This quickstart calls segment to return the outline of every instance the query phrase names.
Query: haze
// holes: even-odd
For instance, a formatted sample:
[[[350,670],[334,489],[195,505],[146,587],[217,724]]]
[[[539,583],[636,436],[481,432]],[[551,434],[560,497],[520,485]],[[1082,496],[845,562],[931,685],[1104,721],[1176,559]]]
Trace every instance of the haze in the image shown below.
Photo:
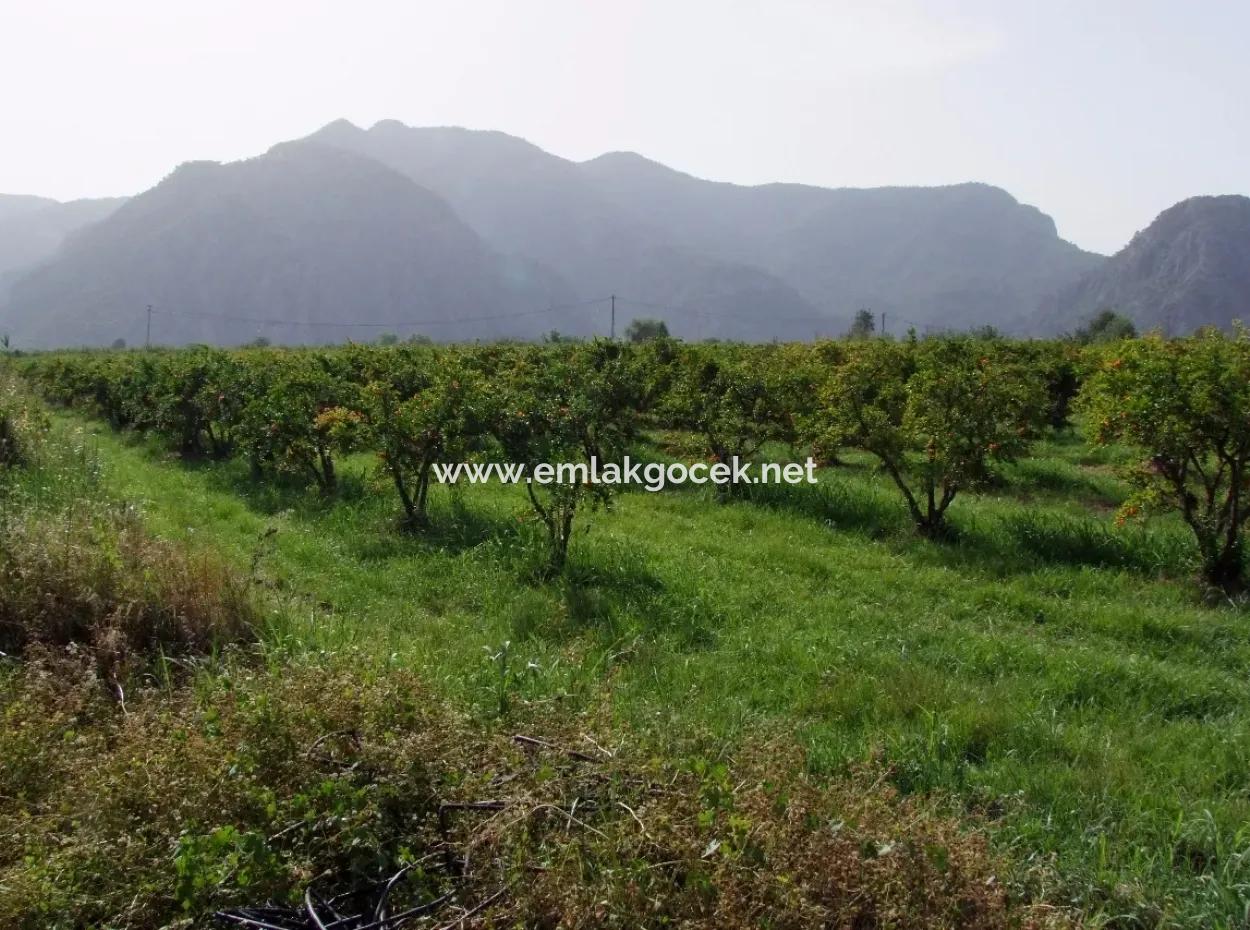
[[[578,161],[611,150],[632,150],[702,177],[746,183],[788,180],[831,186],[923,185],[975,180],[996,184],[1055,216],[1061,235],[1088,249],[1113,253],[1166,206],[1194,194],[1250,192],[1250,111],[1243,100],[1250,73],[1242,42],[1250,27],[1250,5],[1243,2],[953,3],[738,2],[518,3],[513,0],[438,3],[220,2],[198,5],[145,2],[25,4],[4,0],[0,45],[4,138],[0,151],[0,191],[68,198],[136,193],[154,184],[182,160],[244,158],[342,116],[364,126],[388,117],[412,124],[501,129]]]

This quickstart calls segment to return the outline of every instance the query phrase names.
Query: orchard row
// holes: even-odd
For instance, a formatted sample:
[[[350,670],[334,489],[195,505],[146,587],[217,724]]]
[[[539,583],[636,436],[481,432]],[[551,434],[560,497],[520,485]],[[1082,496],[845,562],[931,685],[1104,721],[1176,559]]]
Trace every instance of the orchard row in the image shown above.
[[[116,427],[160,434],[187,456],[245,457],[255,476],[291,475],[330,494],[336,490],[335,455],[370,449],[395,488],[406,522],[416,529],[425,524],[433,465],[486,459],[521,463],[618,461],[644,428],[679,430],[695,436],[709,462],[754,459],[767,443],[781,443],[833,465],[841,448],[856,447],[875,455],[902,497],[919,533],[936,538],[947,532],[946,513],[959,494],[987,482],[996,464],[1027,455],[1032,442],[1048,430],[1066,428],[1075,410],[1095,443],[1123,442],[1142,451],[1125,517],[1163,508],[1177,510],[1194,531],[1206,581],[1230,593],[1242,590],[1246,574],[1243,542],[1250,508],[1250,338],[1241,329],[1230,336],[1210,331],[1181,341],[1149,337],[1084,348],[1067,343],[964,338],[767,345],[691,345],[663,339],[634,345],[611,342],[461,346],[348,346],[330,349],[213,349],[50,353],[20,359],[25,374],[52,401],[87,408]],[[583,507],[608,503],[612,486],[561,482],[525,488],[547,533],[551,571],[563,568],[576,515]],[[724,483],[717,494],[726,499],[741,489]]]

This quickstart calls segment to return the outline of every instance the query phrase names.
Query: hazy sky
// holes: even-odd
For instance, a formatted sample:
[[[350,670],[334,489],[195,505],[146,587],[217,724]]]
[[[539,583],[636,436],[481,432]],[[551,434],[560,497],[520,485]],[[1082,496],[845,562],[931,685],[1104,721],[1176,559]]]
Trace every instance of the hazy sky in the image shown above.
[[[503,129],[572,159],[628,148],[699,176],[748,183],[787,179],[834,186],[990,181],[1055,217],[1062,235],[1089,249],[1114,252],[1167,205],[1202,193],[1250,193],[1250,0],[953,0],[947,2],[772,0],[452,0],[405,2],[256,0],[75,2],[0,0],[0,191],[65,198],[132,193],[152,185],[183,160],[244,158],[342,116],[364,126],[388,117],[411,124]]]

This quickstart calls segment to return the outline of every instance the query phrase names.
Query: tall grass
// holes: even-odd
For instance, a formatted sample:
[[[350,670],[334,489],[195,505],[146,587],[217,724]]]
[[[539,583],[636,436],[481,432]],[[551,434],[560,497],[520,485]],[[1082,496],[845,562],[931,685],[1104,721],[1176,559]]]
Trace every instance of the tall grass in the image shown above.
[[[392,900],[395,909],[451,895],[433,925],[475,927],[805,928],[809,927],[1024,928],[1043,924],[1007,899],[984,838],[931,801],[898,799],[879,768],[865,767],[846,780],[815,781],[788,739],[744,748],[730,759],[657,760],[623,733],[546,713],[516,720],[528,742],[469,727],[409,672],[358,655],[299,661],[272,671],[229,665],[186,689],[136,694],[125,717],[102,698],[89,669],[67,660],[39,661],[0,681],[0,754],[0,925],[17,928],[108,926],[142,930],[184,925],[221,907],[300,901],[310,886],[325,898],[410,868]]]
[[[217,558],[149,535],[133,509],[111,502],[100,486],[98,465],[82,433],[52,434],[40,405],[13,384],[0,381],[0,415],[12,454],[0,477],[0,652],[19,655],[36,644],[53,647],[80,646],[90,650],[112,676],[124,675],[129,667],[146,664],[153,656],[204,653],[226,644],[252,639],[259,614],[250,595],[248,580]]]
[[[528,567],[524,496],[517,488],[476,487],[459,499],[437,488],[428,535],[398,533],[389,494],[362,483],[360,493],[335,501],[254,485],[231,462],[175,466],[148,448],[103,431],[97,438],[110,492],[143,502],[144,521],[165,536],[209,543],[245,571],[260,533],[277,528],[264,580],[306,607],[302,617],[283,617],[282,630],[299,647],[383,657],[417,670],[434,691],[496,725],[529,706],[583,716],[605,708],[636,738],[663,753],[684,753],[692,743],[712,759],[748,746],[761,726],[799,733],[814,771],[838,775],[865,758],[885,758],[888,783],[914,799],[952,795],[989,820],[992,841],[1011,863],[998,877],[1015,896],[1078,908],[1092,923],[1124,927],[1242,927],[1250,895],[1248,776],[1250,753],[1250,631],[1244,609],[1204,604],[1187,582],[1189,539],[1171,520],[1116,528],[1108,511],[1124,491],[1108,460],[1086,465],[1080,442],[1064,438],[1042,448],[1046,460],[956,502],[954,539],[937,544],[915,539],[889,481],[852,455],[846,467],[823,471],[818,488],[767,488],[726,506],[697,491],[621,494],[614,509],[588,518],[567,576],[559,583],[537,582]],[[73,433],[83,421],[67,416],[57,426]]]

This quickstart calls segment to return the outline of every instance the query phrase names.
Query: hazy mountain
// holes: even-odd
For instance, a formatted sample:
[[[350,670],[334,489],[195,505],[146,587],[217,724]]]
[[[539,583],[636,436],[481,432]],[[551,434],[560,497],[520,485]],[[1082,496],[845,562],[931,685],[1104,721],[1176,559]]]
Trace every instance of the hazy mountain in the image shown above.
[[[582,165],[550,154],[521,139],[501,133],[449,128],[413,128],[394,121],[383,121],[366,131],[340,120],[310,138],[377,159],[444,197],[462,218],[497,249],[534,260],[558,273],[582,300],[616,294],[635,303],[620,302],[622,320],[634,315],[666,317],[675,335],[758,339],[812,336],[820,311],[802,298],[794,287],[766,270],[686,243],[659,218],[631,212],[600,190],[598,182]]]
[[[1229,326],[1236,318],[1250,323],[1250,198],[1237,195],[1194,197],[1168,208],[1099,269],[1066,290],[1044,308],[1040,321],[1053,331],[1073,327],[1106,307],[1132,318],[1140,331],[1158,327],[1170,334],[1184,334],[1204,325]]]
[[[813,331],[843,328],[858,307],[866,306],[934,328],[989,323],[1012,327],[1032,319],[1040,298],[1065,287],[1102,261],[1058,237],[1053,220],[998,189],[976,183],[938,188],[829,189],[791,184],[745,186],[701,180],[631,153],[611,153],[581,164],[567,161],[507,134],[450,128],[413,128],[388,120],[365,131],[341,120],[324,128],[313,138],[379,159],[444,196],[470,225],[500,249],[526,255],[557,270],[584,297],[615,292],[663,305],[685,306],[690,300],[724,334],[742,330],[738,319],[756,320],[753,334],[810,336]]]
[[[185,164],[156,186],[70,239],[55,259],[17,281],[0,321],[19,345],[105,344],[122,337],[132,345],[144,341],[145,305],[154,304],[153,339],[164,344],[197,341],[236,343],[263,336],[275,341],[308,342],[374,338],[384,331],[455,338],[532,334],[533,321],[472,321],[478,317],[525,308],[536,309],[569,296],[556,277],[528,263],[499,257],[436,195],[377,162],[313,143],[290,143],[254,159],[224,165],[207,162]],[[386,325],[326,327],[306,324],[376,322]],[[284,325],[257,324],[248,320],[290,320]]]
[[[91,199],[60,202],[45,198],[22,195],[0,195],[0,301],[4,298],[7,286],[14,278],[31,267],[52,257],[68,236],[84,226],[104,218],[123,202],[124,198]]]
[[[159,342],[326,341],[373,338],[386,329],[446,339],[536,337],[551,329],[579,335],[607,332],[607,296],[616,294],[618,332],[635,316],[661,316],[677,336],[764,340],[841,333],[860,306],[885,314],[889,332],[994,325],[1008,332],[1056,332],[1109,305],[1145,326],[1168,325],[1179,331],[1244,315],[1250,275],[1250,201],[1242,197],[1198,198],[1170,209],[1112,260],[1086,252],[1060,238],[1050,217],[983,183],[930,188],[830,189],[796,184],[738,185],[699,179],[631,153],[612,153],[578,164],[506,134],[450,128],[413,128],[388,120],[365,130],[340,120],[304,139],[236,164],[190,163],[130,202],[56,202],[24,197],[0,197],[0,272],[11,269],[8,300],[0,290],[0,323],[20,344],[142,342],[148,303],[155,307],[153,337]]]
[[[1014,328],[1031,318],[1039,300],[1101,264],[1102,259],[1059,238],[1053,220],[1035,208],[1020,204],[1003,190],[979,183],[930,188],[829,189],[793,184],[773,184],[750,187],[700,180],[629,153],[613,153],[585,163],[583,172],[595,179],[598,191],[632,213],[653,217],[693,247],[730,259],[753,263],[794,285],[805,299],[833,315],[848,316],[858,307],[868,307],[924,327],[960,327],[987,323]]]

